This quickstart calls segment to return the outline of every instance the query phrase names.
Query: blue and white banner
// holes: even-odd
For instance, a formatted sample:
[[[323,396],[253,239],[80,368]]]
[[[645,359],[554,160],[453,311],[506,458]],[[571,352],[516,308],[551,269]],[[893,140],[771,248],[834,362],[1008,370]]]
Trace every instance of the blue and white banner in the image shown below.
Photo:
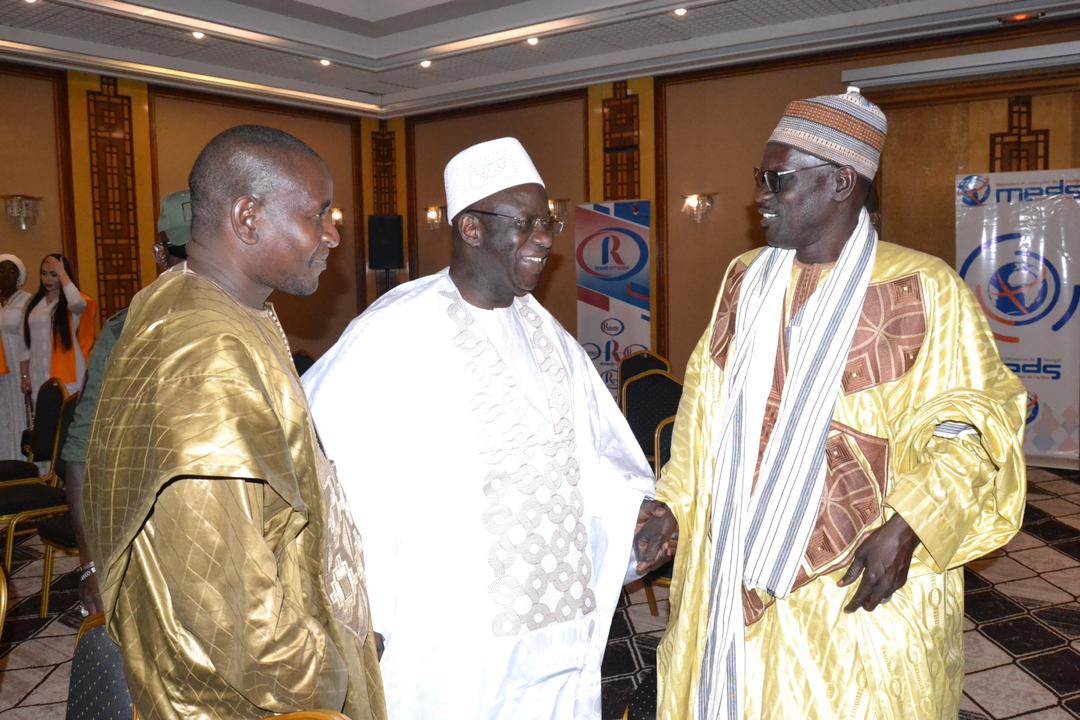
[[[619,361],[625,355],[649,348],[651,343],[650,274],[650,203],[647,199],[578,205],[575,212],[577,293],[577,336],[613,395],[617,394],[617,369]]]
[[[1080,169],[957,176],[956,196],[957,246],[956,260],[960,274],[972,288],[991,325],[1003,360],[1021,378],[1028,390],[1028,414],[1024,450],[1029,463],[1074,468],[1080,465],[1080,300]]]

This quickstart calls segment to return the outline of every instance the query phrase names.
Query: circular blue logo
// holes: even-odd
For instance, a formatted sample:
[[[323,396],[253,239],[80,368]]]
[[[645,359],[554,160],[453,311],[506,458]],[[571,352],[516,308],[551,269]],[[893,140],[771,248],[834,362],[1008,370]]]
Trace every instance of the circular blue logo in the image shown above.
[[[961,265],[959,273],[973,288],[977,301],[990,321],[996,338],[1005,342],[1019,342],[1019,337],[1012,328],[1037,323],[1048,317],[1059,306],[1063,308],[1060,317],[1048,319],[1054,332],[1059,331],[1074,315],[1080,304],[1080,284],[1071,288],[1062,282],[1062,277],[1056,265],[1049,259],[1034,249],[1021,233],[1005,233],[985,242],[971,252]]]
[[[605,280],[619,280],[632,277],[641,271],[648,261],[648,245],[642,236],[628,228],[608,227],[601,229],[582,240],[577,249],[576,258],[579,267],[588,275]]]
[[[1044,305],[1049,294],[1051,280],[1044,258],[1031,254],[1018,260],[1000,266],[988,281],[988,295],[997,310],[1006,315],[1023,318],[1038,312]]]
[[[988,177],[977,175],[969,175],[962,179],[957,187],[957,191],[963,203],[969,206],[979,206],[986,202],[990,194],[991,189]]]

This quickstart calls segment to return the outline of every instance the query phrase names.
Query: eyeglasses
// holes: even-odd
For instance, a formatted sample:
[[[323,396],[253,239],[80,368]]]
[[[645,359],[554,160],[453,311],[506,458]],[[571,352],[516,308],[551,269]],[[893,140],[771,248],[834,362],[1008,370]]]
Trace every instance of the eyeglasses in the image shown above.
[[[765,170],[758,168],[754,168],[754,177],[757,188],[766,185],[771,193],[775,194],[782,191],[781,178],[804,170],[813,169],[833,165],[835,163],[822,163],[817,165],[781,171]]]
[[[565,223],[554,216],[531,218],[514,216],[493,212],[469,208],[464,212],[493,216],[512,220],[515,228],[520,231],[543,232],[553,237],[558,236],[565,227]]]

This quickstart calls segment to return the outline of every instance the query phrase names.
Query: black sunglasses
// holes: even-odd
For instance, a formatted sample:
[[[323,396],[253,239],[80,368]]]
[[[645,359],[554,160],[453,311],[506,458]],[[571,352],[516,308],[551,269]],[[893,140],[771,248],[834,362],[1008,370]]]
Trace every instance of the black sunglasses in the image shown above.
[[[764,170],[754,167],[754,177],[757,188],[766,185],[771,193],[775,194],[782,191],[782,185],[781,178],[804,170],[813,169],[832,165],[835,166],[835,163],[822,163],[817,165],[781,171],[768,170]]]

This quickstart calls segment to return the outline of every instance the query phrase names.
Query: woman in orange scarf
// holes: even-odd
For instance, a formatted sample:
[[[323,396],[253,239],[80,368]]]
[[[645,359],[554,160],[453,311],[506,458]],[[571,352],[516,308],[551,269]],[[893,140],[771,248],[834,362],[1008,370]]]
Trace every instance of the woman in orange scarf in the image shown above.
[[[51,254],[45,257],[41,265],[41,285],[27,306],[23,324],[23,344],[20,367],[23,392],[31,392],[35,400],[37,391],[41,384],[50,377],[57,377],[71,394],[81,389],[85,369],[85,363],[97,334],[97,306],[94,300],[79,291],[71,279],[71,267],[69,261],[60,254]]]
[[[21,289],[26,277],[25,267],[19,258],[11,254],[1,254],[0,259],[0,358],[0,459],[15,459],[21,457],[21,434],[26,427],[25,406],[19,374],[19,350],[22,344],[23,318],[31,295]]]

